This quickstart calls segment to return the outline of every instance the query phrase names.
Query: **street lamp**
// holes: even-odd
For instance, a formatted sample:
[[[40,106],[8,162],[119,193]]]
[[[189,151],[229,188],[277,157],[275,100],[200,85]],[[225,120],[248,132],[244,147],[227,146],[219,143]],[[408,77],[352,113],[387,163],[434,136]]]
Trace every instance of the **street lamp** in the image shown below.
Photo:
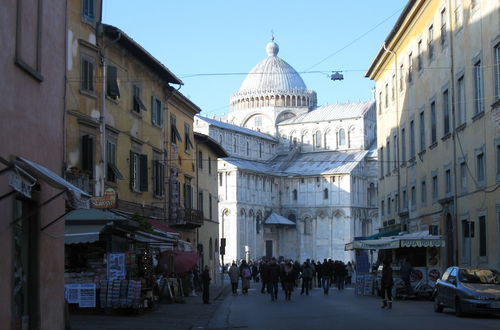
[[[339,81],[344,79],[343,74],[338,71],[334,71],[330,76],[330,79],[333,81],[339,80]]]

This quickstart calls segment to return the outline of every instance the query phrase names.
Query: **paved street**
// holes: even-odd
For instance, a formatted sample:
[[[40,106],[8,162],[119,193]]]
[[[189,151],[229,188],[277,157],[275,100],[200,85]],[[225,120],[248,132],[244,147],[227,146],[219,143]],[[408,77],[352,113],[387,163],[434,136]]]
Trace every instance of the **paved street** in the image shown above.
[[[284,294],[280,292],[277,302],[271,302],[268,294],[264,295],[255,290],[251,290],[248,296],[235,296],[229,295],[221,305],[209,324],[209,329],[236,329],[240,328],[251,329],[298,329],[302,330],[315,329],[441,329],[500,329],[500,317],[484,316],[471,316],[457,319],[452,310],[445,310],[443,314],[438,314],[433,311],[431,302],[425,301],[395,301],[393,310],[384,310],[380,308],[381,300],[370,296],[355,296],[352,287],[340,292],[334,290],[326,297],[320,289],[315,290],[308,296],[300,296],[299,292],[295,291],[292,297],[292,301],[284,301]]]
[[[212,302],[208,305],[202,304],[201,297],[187,297],[184,304],[162,304],[154,311],[138,315],[75,315],[71,315],[71,330],[113,330],[126,329],[143,330],[170,329],[174,330],[187,329],[265,329],[273,330],[278,329],[298,329],[302,330],[315,329],[436,329],[498,329],[500,325],[500,316],[469,316],[458,319],[450,308],[439,315],[432,310],[432,303],[427,301],[395,301],[393,310],[389,311],[380,309],[381,299],[369,296],[355,296],[352,287],[340,292],[331,289],[329,296],[324,296],[321,290],[315,289],[307,296],[300,296],[296,289],[292,297],[292,301],[285,301],[283,292],[279,292],[278,302],[271,302],[269,295],[260,293],[253,282],[248,295],[231,296],[228,286],[222,291],[219,287],[212,287]]]

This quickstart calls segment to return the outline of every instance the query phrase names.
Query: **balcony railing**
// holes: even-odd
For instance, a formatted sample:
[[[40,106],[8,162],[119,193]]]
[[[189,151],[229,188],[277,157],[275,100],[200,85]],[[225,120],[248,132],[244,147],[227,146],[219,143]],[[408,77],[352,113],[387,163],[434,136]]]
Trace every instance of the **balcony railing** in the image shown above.
[[[202,212],[198,210],[187,208],[180,208],[175,213],[171,213],[170,217],[172,226],[183,226],[193,228],[199,227],[203,225],[204,218]]]
[[[65,175],[67,181],[77,187],[89,194],[92,195],[94,194],[92,187],[93,183],[88,173],[80,173],[66,172]]]

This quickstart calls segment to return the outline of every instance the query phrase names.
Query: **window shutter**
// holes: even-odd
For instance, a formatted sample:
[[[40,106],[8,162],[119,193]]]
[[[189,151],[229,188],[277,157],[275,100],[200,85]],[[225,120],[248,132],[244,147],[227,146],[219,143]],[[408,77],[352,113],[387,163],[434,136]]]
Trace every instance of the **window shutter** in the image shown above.
[[[94,164],[93,157],[94,154],[93,149],[93,137],[89,135],[85,135],[83,136],[82,137],[82,170],[86,172],[89,172],[91,178],[92,178],[93,172],[93,162]]]
[[[140,191],[148,191],[148,173],[147,166],[148,168],[147,159],[147,155],[141,155],[139,156],[140,160],[140,177],[139,175],[140,181]]]
[[[152,108],[151,115],[151,119],[153,124],[157,124],[158,125],[160,123],[157,123],[157,111],[158,111],[156,107],[156,98],[157,97],[153,96],[151,98],[151,110]]]
[[[120,97],[119,88],[118,89],[117,78],[117,68],[114,66],[108,65],[107,68],[107,95],[113,98]]]
[[[130,151],[130,162],[129,160],[130,168],[130,180],[129,185],[130,183],[130,189],[133,190],[134,190],[134,183],[135,179],[134,172],[134,152],[132,151]]]
[[[160,115],[159,118],[160,122],[158,123],[160,127],[163,127],[164,119],[165,105],[162,101],[159,111],[160,111]]]

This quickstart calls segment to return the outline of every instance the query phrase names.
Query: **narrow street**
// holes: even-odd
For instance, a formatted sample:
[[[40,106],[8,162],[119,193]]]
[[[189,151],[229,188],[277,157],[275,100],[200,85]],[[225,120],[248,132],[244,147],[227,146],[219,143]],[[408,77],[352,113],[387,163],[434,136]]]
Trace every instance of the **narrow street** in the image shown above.
[[[375,297],[369,296],[355,296],[352,288],[348,288],[343,291],[332,290],[326,297],[320,289],[314,289],[309,296],[300,296],[300,290],[295,290],[292,297],[292,301],[285,301],[283,292],[279,292],[278,302],[271,302],[269,295],[260,293],[253,282],[253,287],[247,296],[240,295],[236,296],[228,295],[219,307],[216,314],[209,323],[209,329],[302,329],[439,329],[498,329],[500,322],[500,316],[469,316],[462,318],[457,318],[451,309],[447,309],[441,314],[435,313],[432,308],[432,303],[428,301],[395,301],[392,311],[380,309],[381,301]]]

